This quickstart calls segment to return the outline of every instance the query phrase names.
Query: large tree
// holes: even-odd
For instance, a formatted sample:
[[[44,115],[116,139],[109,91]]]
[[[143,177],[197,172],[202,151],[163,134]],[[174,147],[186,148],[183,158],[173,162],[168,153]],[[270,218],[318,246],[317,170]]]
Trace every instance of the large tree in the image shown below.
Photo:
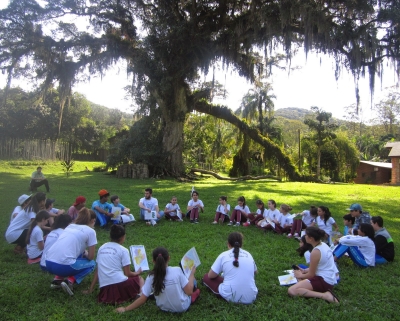
[[[25,0],[11,0],[8,7],[0,12],[0,66],[9,76],[9,85],[14,76],[37,79],[43,84],[43,91],[57,83],[60,96],[59,129],[62,121],[62,113],[73,84],[84,75],[88,77],[93,73],[104,73],[107,68],[120,59],[127,61],[128,71],[134,74],[135,89],[145,85],[147,91],[155,98],[162,113],[164,125],[162,146],[169,172],[179,176],[183,171],[183,127],[186,115],[196,106],[205,107],[196,103],[208,97],[191,90],[200,70],[207,71],[210,65],[219,60],[237,69],[240,75],[253,81],[260,59],[257,48],[272,48],[281,43],[289,56],[294,44],[303,44],[307,51],[313,49],[334,55],[339,66],[346,66],[352,70],[356,78],[366,70],[370,71],[372,87],[375,72],[380,71],[382,58],[389,57],[399,61],[399,5],[397,0],[320,1],[310,0],[218,0],[49,0],[45,1]],[[251,133],[274,151],[278,159],[283,159],[283,167],[291,177],[297,176],[291,160],[267,138],[260,137],[260,133]],[[229,113],[210,105],[201,109],[222,118]],[[247,126],[240,126],[241,130],[246,134]]]

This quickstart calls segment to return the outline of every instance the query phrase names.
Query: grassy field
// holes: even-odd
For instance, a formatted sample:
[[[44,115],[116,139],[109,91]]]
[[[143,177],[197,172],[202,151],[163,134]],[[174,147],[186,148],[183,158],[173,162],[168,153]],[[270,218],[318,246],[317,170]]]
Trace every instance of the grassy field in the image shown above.
[[[190,196],[191,185],[194,185],[205,205],[205,213],[200,215],[200,224],[173,222],[164,220],[154,227],[150,227],[139,221],[127,227],[127,237],[125,245],[144,244],[148,255],[156,246],[164,246],[170,251],[171,265],[176,266],[185,252],[194,245],[202,261],[195,276],[199,279],[207,272],[218,255],[226,249],[226,242],[229,232],[239,230],[244,234],[244,248],[252,254],[257,264],[259,272],[255,279],[259,292],[256,302],[248,306],[230,304],[217,299],[202,286],[200,299],[185,314],[175,315],[161,312],[156,306],[154,301],[149,301],[137,310],[120,315],[116,314],[113,306],[100,305],[96,301],[97,291],[91,295],[84,295],[80,292],[89,286],[92,277],[86,278],[82,284],[75,288],[75,295],[70,297],[60,290],[50,290],[51,275],[41,272],[38,265],[29,266],[23,257],[14,255],[12,248],[4,239],[0,246],[1,259],[0,264],[0,320],[187,320],[305,320],[399,320],[397,306],[400,296],[400,266],[398,257],[392,264],[368,269],[360,269],[344,258],[338,263],[342,281],[334,289],[341,301],[340,305],[328,304],[321,300],[288,297],[287,288],[279,286],[277,276],[294,263],[304,263],[295,250],[298,244],[295,240],[269,233],[265,234],[254,228],[211,225],[220,195],[227,195],[230,205],[235,207],[237,196],[244,195],[251,210],[255,211],[255,201],[273,199],[279,204],[284,203],[289,204],[297,212],[308,209],[310,205],[324,205],[329,207],[341,230],[343,229],[342,217],[351,203],[358,202],[373,215],[381,215],[395,242],[400,240],[400,216],[399,187],[365,185],[294,183],[266,181],[246,182],[223,182],[209,178],[203,178],[193,183],[182,184],[172,180],[143,180],[119,179],[103,173],[84,172],[85,166],[92,168],[100,163],[77,162],[71,177],[66,178],[59,163],[6,162],[2,161],[0,165],[0,203],[3,213],[0,219],[0,232],[4,235],[8,225],[11,212],[16,205],[18,196],[27,192],[30,175],[40,163],[50,183],[51,192],[47,197],[56,198],[55,207],[68,209],[78,195],[84,195],[89,205],[98,198],[97,192],[105,187],[111,194],[118,194],[123,204],[138,218],[138,202],[144,193],[144,188],[152,187],[162,209],[172,196],[177,196],[181,208],[185,208]],[[98,246],[108,241],[108,233],[97,228]]]

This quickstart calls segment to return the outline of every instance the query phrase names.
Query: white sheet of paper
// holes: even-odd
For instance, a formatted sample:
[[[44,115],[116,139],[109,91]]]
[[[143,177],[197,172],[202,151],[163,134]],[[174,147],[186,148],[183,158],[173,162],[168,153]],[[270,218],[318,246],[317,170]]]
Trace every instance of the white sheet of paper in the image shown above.
[[[145,211],[145,220],[152,220],[157,219],[157,215],[156,211],[150,211],[152,212]]]
[[[181,260],[181,266],[185,275],[189,278],[191,271],[194,265],[197,268],[201,263],[197,253],[195,249],[195,246],[185,253],[185,254]]]
[[[284,286],[296,284],[297,283],[297,279],[295,278],[293,274],[288,274],[286,275],[278,276],[278,278],[280,285]]]
[[[149,270],[149,267],[147,257],[144,246],[142,245],[131,245],[129,249],[130,249],[131,256],[132,262],[134,266],[135,271],[137,271],[141,268],[143,272]]]

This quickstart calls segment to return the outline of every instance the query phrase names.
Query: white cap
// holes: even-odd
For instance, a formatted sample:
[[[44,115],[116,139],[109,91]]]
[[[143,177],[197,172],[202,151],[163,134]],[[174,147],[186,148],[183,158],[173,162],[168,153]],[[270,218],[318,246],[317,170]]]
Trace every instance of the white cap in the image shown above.
[[[18,199],[18,203],[21,205],[28,199],[32,196],[30,195],[22,194],[24,195],[21,195]]]

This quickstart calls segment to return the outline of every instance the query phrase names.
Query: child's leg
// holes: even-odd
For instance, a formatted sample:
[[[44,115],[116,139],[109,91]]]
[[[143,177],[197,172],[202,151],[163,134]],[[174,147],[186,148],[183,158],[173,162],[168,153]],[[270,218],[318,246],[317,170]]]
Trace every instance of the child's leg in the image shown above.
[[[219,297],[220,297],[219,290],[219,285],[223,282],[223,278],[220,276],[215,277],[217,278],[211,279],[208,277],[208,273],[206,273],[203,278],[202,280],[204,285],[210,289],[213,293]]]
[[[195,220],[193,219],[198,218],[198,208],[193,208],[190,212],[190,220]]]
[[[237,220],[237,210],[233,210],[230,218],[230,221],[233,222]]]
[[[219,222],[217,221],[221,218],[219,217],[222,216],[222,213],[218,212],[216,212],[214,220],[214,222]]]
[[[173,218],[172,217],[169,213],[165,213],[165,218],[169,220]]]
[[[350,246],[348,250],[349,257],[351,258],[354,263],[361,267],[367,267],[369,266],[365,260],[364,256],[363,255],[358,248],[359,247],[354,246]]]
[[[262,214],[258,214],[254,219],[249,222],[254,225],[255,225],[264,218]]]
[[[338,245],[333,252],[333,255],[338,259],[342,257],[349,249],[349,246],[344,245],[342,244],[338,244]]]
[[[389,262],[384,258],[381,256],[377,254],[375,256],[375,264],[384,264]]]
[[[244,213],[240,212],[240,220],[236,221],[239,222],[247,222],[248,218],[248,215]]]

